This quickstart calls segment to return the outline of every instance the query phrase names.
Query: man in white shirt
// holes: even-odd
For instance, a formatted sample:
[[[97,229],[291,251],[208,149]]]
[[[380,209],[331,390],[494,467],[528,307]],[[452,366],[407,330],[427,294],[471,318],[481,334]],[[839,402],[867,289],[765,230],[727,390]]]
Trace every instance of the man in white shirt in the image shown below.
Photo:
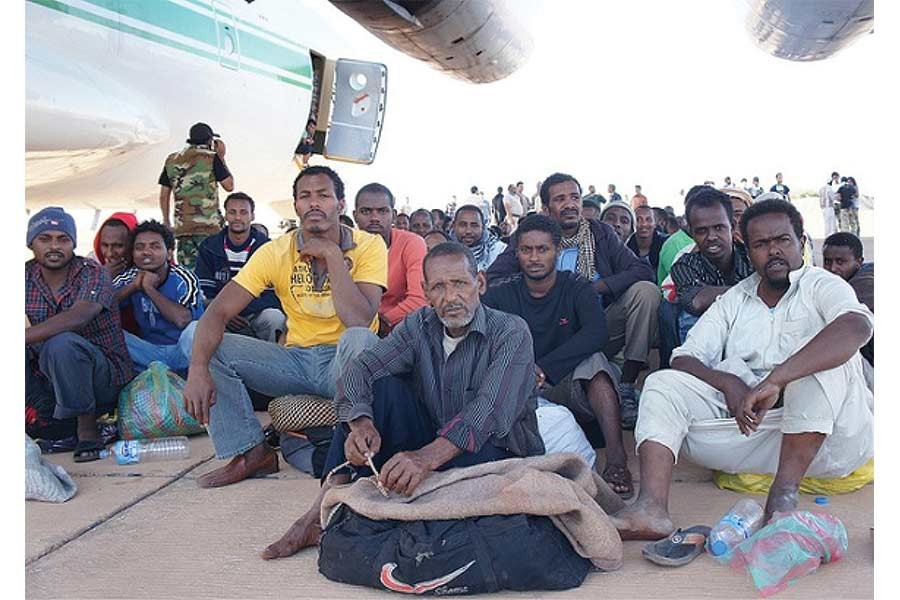
[[[514,231],[518,224],[519,219],[524,215],[524,208],[518,195],[516,187],[513,183],[508,186],[508,192],[504,198],[504,204],[507,214],[507,220],[510,226],[510,232]]]
[[[757,202],[744,213],[741,228],[755,272],[725,293],[705,312],[682,345],[672,353],[672,369],[650,374],[644,385],[635,436],[640,459],[640,493],[637,502],[612,516],[623,539],[661,539],[676,529],[668,515],[668,493],[673,467],[680,450],[704,467],[735,473],[775,473],[765,508],[766,522],[775,512],[795,510],[802,477],[842,478],[866,463],[873,455],[873,398],[865,383],[859,350],[873,334],[873,315],[843,279],[819,268],[802,265],[803,223],[799,212],[788,201],[771,199]]]
[[[838,214],[834,209],[836,188],[833,189],[834,177],[839,175],[836,172],[831,174],[833,179],[819,189],[819,201],[823,216],[825,237],[829,236],[837,231],[837,222]]]

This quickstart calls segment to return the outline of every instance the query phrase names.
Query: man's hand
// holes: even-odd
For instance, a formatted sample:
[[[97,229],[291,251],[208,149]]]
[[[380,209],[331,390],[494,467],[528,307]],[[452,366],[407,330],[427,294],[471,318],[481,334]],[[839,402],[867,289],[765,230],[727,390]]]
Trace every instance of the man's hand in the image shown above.
[[[399,452],[389,459],[382,468],[379,479],[387,489],[403,495],[410,496],[421,482],[434,470],[430,456],[424,448],[416,451],[406,452]]]
[[[353,465],[360,466],[367,464],[367,459],[368,455],[374,456],[380,449],[381,440],[380,435],[371,419],[367,417],[360,417],[349,423],[351,430],[345,441],[345,456]]]
[[[112,260],[107,260],[106,264],[104,265],[110,274],[111,278],[115,278],[126,270],[127,266],[126,258],[122,257],[114,261]]]
[[[604,295],[609,294],[611,290],[603,279],[599,279],[596,281],[592,282],[592,286],[595,292],[599,295]]]
[[[747,394],[750,390],[749,386],[737,376],[729,373],[723,374],[724,384],[720,391],[724,394],[728,410],[730,415],[736,418],[741,414],[742,404]],[[740,428],[740,421],[738,425]]]
[[[144,276],[146,272],[142,270],[138,270],[137,274],[135,276],[131,281],[130,286],[133,292],[139,291],[142,289]]]
[[[142,281],[141,286],[144,291],[149,291],[152,287],[152,289],[156,289],[162,282],[161,278],[155,273],[150,271],[141,271],[138,277],[142,277]]]
[[[548,384],[546,375],[539,365],[535,364],[534,369],[535,372],[537,389],[542,392],[550,388],[550,385]]]
[[[221,138],[215,138],[213,144],[215,152],[217,153],[220,159],[224,159],[226,152],[226,146],[224,142]]]
[[[323,238],[313,237],[308,239],[303,239],[303,246],[300,252],[301,258],[308,259],[315,258],[328,261],[326,260],[339,256],[343,256],[339,246],[330,240]]]
[[[747,436],[758,429],[767,411],[773,407],[777,401],[782,388],[766,378],[747,393],[743,399],[740,411],[736,416],[737,423],[743,434]]]
[[[390,334],[393,327],[382,313],[378,313],[379,323],[379,330],[377,335],[382,338]]]
[[[226,325],[226,329],[231,332],[239,332],[250,326],[249,320],[239,315],[235,315]]]
[[[209,424],[209,408],[216,403],[216,389],[208,369],[192,365],[189,371],[188,378],[183,391],[183,398],[185,410],[204,427]]]

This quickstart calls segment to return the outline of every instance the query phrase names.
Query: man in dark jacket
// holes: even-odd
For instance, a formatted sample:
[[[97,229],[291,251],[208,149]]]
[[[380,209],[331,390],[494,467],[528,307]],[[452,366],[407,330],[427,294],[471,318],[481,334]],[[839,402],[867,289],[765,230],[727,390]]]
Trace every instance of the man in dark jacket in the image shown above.
[[[255,251],[270,239],[252,227],[255,205],[253,199],[243,192],[236,192],[227,197],[224,204],[227,224],[219,233],[208,237],[200,244],[197,258],[196,271],[207,305],[241,268]],[[278,299],[272,290],[267,290],[254,300],[236,317],[227,325],[227,331],[245,335],[276,343],[279,334],[286,331],[286,318]]]
[[[610,360],[623,350],[624,362],[618,389],[622,410],[621,415],[623,427],[632,429],[637,417],[638,393],[633,387],[638,375],[645,366],[650,349],[657,336],[657,311],[661,296],[655,284],[653,270],[627,248],[609,225],[593,220],[583,219],[581,215],[582,203],[580,183],[571,175],[555,173],[544,180],[541,189],[542,212],[556,221],[563,230],[562,248],[557,269],[574,271],[590,280],[605,310],[609,337],[604,353]],[[512,239],[506,251],[498,257],[487,272],[489,286],[508,281],[519,273],[516,240]]]

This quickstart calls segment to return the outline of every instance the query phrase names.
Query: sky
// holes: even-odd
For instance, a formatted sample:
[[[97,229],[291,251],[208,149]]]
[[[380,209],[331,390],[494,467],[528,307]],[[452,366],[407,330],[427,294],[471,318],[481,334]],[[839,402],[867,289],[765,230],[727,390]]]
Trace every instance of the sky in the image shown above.
[[[339,12],[334,20],[350,50],[365,53],[388,64],[388,100],[382,139],[374,165],[364,167],[337,165],[352,190],[373,179],[389,185],[402,206],[408,196],[413,206],[443,207],[454,194],[462,202],[472,184],[491,194],[501,185],[521,180],[530,195],[538,180],[555,171],[564,171],[605,193],[608,182],[629,195],[639,183],[652,204],[682,206],[679,191],[710,178],[719,185],[728,174],[734,182],[757,175],[766,189],[780,170],[791,189],[817,190],[833,170],[855,176],[864,194],[871,194],[873,146],[848,141],[840,131],[870,131],[879,126],[879,114],[869,106],[879,71],[868,68],[880,59],[870,35],[828,60],[811,63],[790,62],[770,56],[756,46],[745,30],[741,1],[695,0],[688,2],[541,2],[535,0],[509,3],[535,41],[531,60],[508,78],[489,84],[475,85],[457,81],[384,46]]]

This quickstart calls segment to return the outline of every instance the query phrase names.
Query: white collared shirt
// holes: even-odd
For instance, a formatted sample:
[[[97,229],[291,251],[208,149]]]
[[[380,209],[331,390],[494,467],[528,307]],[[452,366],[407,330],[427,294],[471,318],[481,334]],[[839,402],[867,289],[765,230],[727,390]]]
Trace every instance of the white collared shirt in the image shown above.
[[[681,355],[694,357],[710,368],[715,368],[722,360],[736,358],[744,362],[757,377],[764,378],[777,366],[799,351],[827,325],[843,314],[854,313],[863,315],[874,325],[874,317],[867,307],[858,301],[852,287],[841,278],[818,267],[804,266],[789,274],[790,287],[774,308],[770,309],[756,293],[761,279],[757,272],[740,282],[718,298],[690,331],[684,344],[673,351],[672,360]],[[858,353],[851,360],[860,360]]]

